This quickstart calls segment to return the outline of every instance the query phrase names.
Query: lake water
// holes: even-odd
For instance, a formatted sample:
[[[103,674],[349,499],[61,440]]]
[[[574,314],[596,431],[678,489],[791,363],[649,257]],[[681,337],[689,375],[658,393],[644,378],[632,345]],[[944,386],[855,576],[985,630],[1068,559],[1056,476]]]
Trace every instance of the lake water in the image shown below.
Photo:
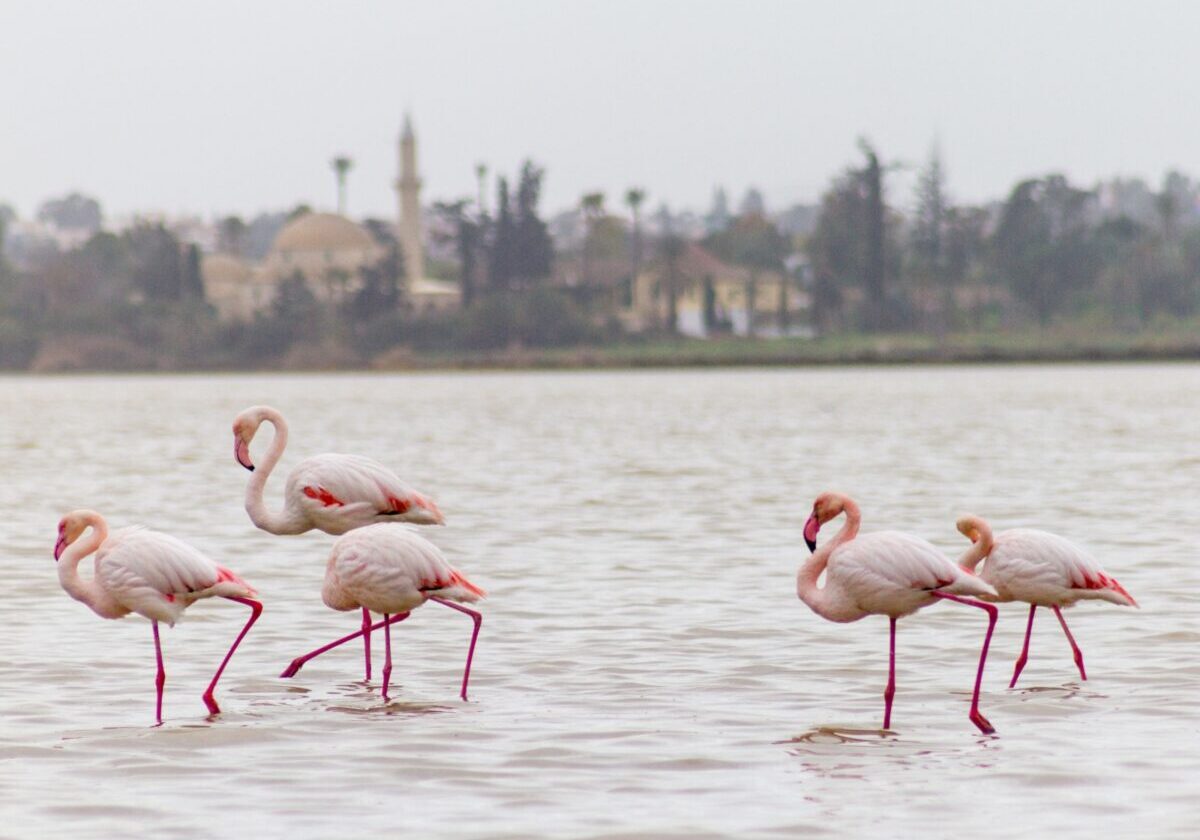
[[[0,569],[6,582],[0,655],[0,837],[237,836],[588,837],[1195,837],[1200,825],[1200,597],[1196,537],[1200,530],[1200,365],[1128,365],[611,373],[0,378]],[[965,716],[984,621],[978,610],[940,604],[900,622],[894,733],[880,733],[888,642],[885,618],[837,626],[814,616],[795,596],[795,570],[807,554],[799,531],[816,493],[834,487],[858,498],[866,530],[898,528],[922,535],[956,556],[966,546],[953,521],[964,510],[988,517],[996,528],[1043,526],[1086,544],[1141,603],[1141,611],[1091,602],[1067,612],[1092,678],[1081,684],[1054,617],[1040,615],[1020,689],[1005,688],[1024,628],[1025,607],[1003,604],[981,706],[999,734],[981,737]],[[303,457],[328,450],[379,458],[439,502],[449,525],[422,531],[488,593],[468,704],[456,697],[470,620],[432,603],[393,630],[397,685],[388,704],[361,677],[361,647],[352,644],[312,662],[292,681],[275,677],[295,655],[357,628],[358,615],[327,610],[318,595],[332,536],[277,537],[255,530],[241,507],[247,473],[232,461],[230,424],[237,411],[257,402],[278,406],[290,420],[291,443],[266,495],[277,506],[287,470]],[[141,523],[183,538],[257,585],[267,609],[221,680],[222,715],[208,720],[199,696],[247,611],[219,598],[199,603],[163,639],[168,678],[163,727],[153,728],[153,640],[146,620],[103,621],[60,591],[51,555],[59,516],[84,505],[103,512],[112,526]]]

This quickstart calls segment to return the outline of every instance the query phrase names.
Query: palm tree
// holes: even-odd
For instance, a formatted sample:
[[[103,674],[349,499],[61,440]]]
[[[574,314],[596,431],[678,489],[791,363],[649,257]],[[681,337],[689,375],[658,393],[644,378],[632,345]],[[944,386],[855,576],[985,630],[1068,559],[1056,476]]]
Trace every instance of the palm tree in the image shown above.
[[[486,215],[485,197],[486,181],[488,171],[488,167],[486,163],[480,162],[475,165],[475,171],[478,187],[477,212],[480,217]]]
[[[627,190],[625,194],[625,200],[631,210],[632,222],[631,277],[631,290],[636,283],[640,270],[642,251],[640,208],[647,195],[645,189],[635,187]]]
[[[331,159],[331,165],[336,174],[338,190],[338,200],[337,207],[339,215],[344,215],[346,211],[346,180],[348,171],[353,167],[353,160],[347,156],[341,155]]]
[[[580,205],[584,223],[584,236],[581,248],[581,284],[585,287],[590,286],[589,265],[589,241],[596,222],[604,216],[604,192],[594,192],[582,195]]]

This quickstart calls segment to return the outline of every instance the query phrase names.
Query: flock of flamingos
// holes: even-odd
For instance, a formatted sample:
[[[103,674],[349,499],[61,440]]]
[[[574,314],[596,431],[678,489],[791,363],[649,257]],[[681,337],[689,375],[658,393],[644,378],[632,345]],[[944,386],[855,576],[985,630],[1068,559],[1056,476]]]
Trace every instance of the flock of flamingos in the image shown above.
[[[972,544],[956,565],[926,540],[893,530],[858,535],[861,517],[857,503],[843,494],[827,492],[817,497],[802,532],[811,554],[798,571],[798,597],[821,617],[836,622],[853,622],[870,615],[886,615],[890,622],[889,668],[883,727],[889,730],[895,687],[896,621],[943,599],[979,608],[988,618],[968,717],[986,735],[996,731],[979,710],[979,697],[988,648],[999,612],[992,602],[1022,601],[1030,604],[1024,644],[1008,687],[1014,687],[1027,660],[1034,617],[1039,606],[1052,609],[1069,641],[1081,679],[1087,680],[1082,655],[1060,610],[1086,598],[1137,607],[1134,598],[1081,548],[1060,536],[1033,529],[1014,529],[995,535],[983,518],[962,516],[956,527]],[[381,694],[386,701],[392,668],[390,627],[430,600],[469,615],[474,623],[460,693],[464,702],[482,615],[465,605],[480,600],[486,593],[450,565],[437,547],[404,524],[442,524],[443,516],[435,503],[374,460],[354,455],[322,454],[301,461],[287,478],[283,510],[270,511],[262,500],[266,482],[287,445],[288,428],[279,411],[259,405],[239,413],[233,424],[235,459],[251,473],[244,507],[257,528],[283,536],[315,529],[338,536],[328,561],[321,599],[333,610],[362,612],[361,629],[294,659],[280,676],[293,677],[307,661],[356,638],[363,639],[366,680],[371,680],[371,633],[383,629],[385,649]],[[103,516],[91,510],[75,510],[60,520],[54,553],[62,589],[103,618],[117,619],[134,612],[151,620],[156,654],[156,721],[161,724],[165,676],[158,624],[174,625],[188,606],[203,598],[220,597],[248,606],[252,612],[218,667],[202,698],[211,714],[219,714],[214,689],[235,651],[261,614],[262,606],[248,582],[175,537],[134,526],[109,532]],[[273,425],[274,437],[259,469],[252,463],[249,447],[263,421]],[[845,521],[838,533],[819,549],[816,540],[821,526],[844,513]],[[79,562],[95,552],[95,571],[89,581],[78,574]]]

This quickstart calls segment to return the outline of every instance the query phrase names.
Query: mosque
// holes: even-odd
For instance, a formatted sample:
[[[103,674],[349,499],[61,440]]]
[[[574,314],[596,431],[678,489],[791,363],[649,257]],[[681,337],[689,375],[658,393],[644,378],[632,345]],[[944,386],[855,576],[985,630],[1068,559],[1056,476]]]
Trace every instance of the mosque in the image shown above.
[[[207,299],[217,310],[221,320],[248,320],[271,305],[280,282],[300,272],[319,301],[339,301],[361,287],[360,269],[375,264],[385,255],[385,248],[362,226],[343,215],[312,211],[290,221],[279,230],[265,259],[256,263],[225,252],[205,255],[201,269]],[[459,307],[461,296],[457,284],[425,277],[420,201],[421,182],[417,172],[417,145],[410,118],[406,116],[399,142],[399,174],[394,184],[398,199],[397,233],[404,259],[407,297],[415,311],[436,311]]]

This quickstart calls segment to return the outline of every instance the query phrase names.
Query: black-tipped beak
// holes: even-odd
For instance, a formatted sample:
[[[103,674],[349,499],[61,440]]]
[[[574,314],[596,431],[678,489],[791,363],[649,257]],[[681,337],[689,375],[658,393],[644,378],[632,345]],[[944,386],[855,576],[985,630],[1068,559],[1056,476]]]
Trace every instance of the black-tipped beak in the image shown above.
[[[66,540],[65,536],[60,536],[57,541],[54,548],[54,558],[55,562],[58,562],[66,547]]]
[[[253,472],[255,468],[250,456],[248,444],[239,437],[235,436],[234,456],[238,463],[249,471]]]
[[[811,552],[815,552],[817,545],[816,540],[820,525],[815,512],[806,521],[803,530],[803,534],[805,542]]]

